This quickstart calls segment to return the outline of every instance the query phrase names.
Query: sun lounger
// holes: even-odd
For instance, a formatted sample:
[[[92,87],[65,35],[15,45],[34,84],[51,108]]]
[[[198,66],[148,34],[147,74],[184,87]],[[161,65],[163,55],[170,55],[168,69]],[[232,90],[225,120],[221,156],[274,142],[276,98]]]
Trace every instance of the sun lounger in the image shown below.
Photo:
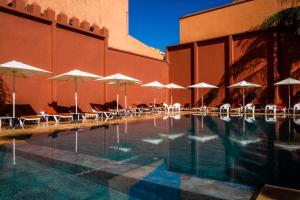
[[[144,111],[135,104],[131,104],[129,107],[128,112],[134,114],[140,114]]]
[[[273,104],[268,104],[267,106],[266,104],[265,110],[265,114],[268,114],[269,112],[273,112],[274,115],[278,114],[277,113],[277,111],[282,111],[285,115],[286,111],[286,107],[285,106],[281,104],[277,105]]]
[[[250,103],[246,104],[246,105],[244,109],[243,109],[246,114],[248,112],[246,111],[251,111],[254,116],[255,112],[255,105],[253,103]]]
[[[222,111],[226,111],[227,115],[229,115],[230,107],[231,107],[229,103],[227,103],[220,106],[220,116],[222,113]]]
[[[74,121],[73,120],[74,118],[72,114],[70,113],[58,113],[52,106],[48,105],[47,107],[46,105],[46,108],[44,112],[45,115],[46,113],[48,117],[53,117],[53,119],[54,119],[56,123],[60,122],[61,119],[68,120]]]
[[[8,116],[3,116],[5,117],[0,117],[0,128],[2,125],[2,121],[7,121],[5,120],[9,121],[9,125],[12,126],[12,124],[13,118]]]
[[[179,103],[174,103],[171,109],[173,113],[175,111],[176,111],[180,112],[181,110],[180,111],[181,107],[181,104]]]
[[[138,104],[137,107],[139,108],[144,112],[150,112],[154,109],[146,104]]]
[[[295,115],[297,111],[300,111],[300,103],[298,103],[294,105],[293,108],[293,114]]]
[[[168,103],[163,103],[163,104],[165,111],[170,112],[172,108],[173,107],[167,104]]]
[[[117,116],[117,112],[113,111],[108,111],[108,110],[104,105],[98,104],[90,104],[92,108],[92,112],[98,114],[99,117],[103,119],[105,117],[106,120],[108,120],[112,119]]]
[[[19,119],[20,125],[23,126],[24,126],[26,121],[37,122],[38,126],[40,123],[41,119],[42,118],[36,115],[32,115],[30,116],[21,116]]]

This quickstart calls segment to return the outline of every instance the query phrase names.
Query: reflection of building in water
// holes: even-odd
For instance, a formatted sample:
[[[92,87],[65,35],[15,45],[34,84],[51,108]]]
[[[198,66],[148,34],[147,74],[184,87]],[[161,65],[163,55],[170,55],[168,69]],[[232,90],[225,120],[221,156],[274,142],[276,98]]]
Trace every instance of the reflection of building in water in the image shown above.
[[[240,183],[259,187],[264,184],[268,183],[295,187],[300,180],[300,176],[296,175],[296,168],[300,166],[299,158],[300,153],[297,149],[293,151],[288,151],[275,145],[276,141],[275,131],[279,131],[282,134],[287,134],[288,126],[283,123],[281,129],[275,130],[278,123],[266,123],[263,117],[257,117],[255,122],[245,122],[245,129],[243,129],[242,118],[237,118],[233,117],[231,122],[225,122],[219,119],[206,116],[204,118],[204,128],[201,127],[201,117],[194,116],[185,119],[187,125],[174,123],[173,132],[185,128],[190,131],[187,136],[172,142],[169,149],[169,156],[168,169],[175,172],[179,172],[213,179]],[[198,141],[193,138],[199,135],[217,135],[219,139],[208,140],[205,142]],[[291,185],[286,181],[291,179]],[[189,123],[193,128],[188,125]]]

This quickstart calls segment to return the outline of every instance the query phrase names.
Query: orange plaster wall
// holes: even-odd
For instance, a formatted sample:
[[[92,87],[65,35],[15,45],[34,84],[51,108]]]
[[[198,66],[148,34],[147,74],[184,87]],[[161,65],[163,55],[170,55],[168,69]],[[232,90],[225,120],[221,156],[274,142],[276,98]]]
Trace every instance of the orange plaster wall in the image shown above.
[[[50,26],[42,23],[37,23],[34,21],[11,15],[4,12],[0,12],[0,25],[1,29],[0,36],[0,47],[1,51],[0,58],[0,64],[12,60],[16,60],[51,71],[50,42]],[[45,76],[34,77],[26,79],[20,78],[16,78],[16,102],[19,104],[25,104],[30,103],[38,111],[43,109],[44,104],[50,101],[51,97],[51,85],[49,79],[51,75],[43,75]],[[0,76],[1,98],[6,103],[12,103],[12,76]]]
[[[213,90],[208,89],[198,90],[199,98],[198,100],[201,104],[201,90],[204,97],[204,102],[206,98],[207,100],[205,103],[212,106],[220,104],[224,101],[225,97],[225,84],[224,80],[225,74],[225,41],[222,39],[216,40],[204,43],[198,43],[198,57],[199,61],[198,70],[198,78],[199,82],[204,82],[215,85],[219,87],[218,89],[211,89]],[[207,95],[211,92],[217,94],[217,97],[212,100],[208,100]]]
[[[253,30],[257,28],[267,17],[288,6],[290,6],[286,4],[282,5],[276,0],[250,0],[244,2],[225,6],[218,9],[213,9],[209,11],[205,12],[199,12],[198,14],[192,15],[187,16],[180,19],[180,43],[185,43],[193,41],[204,40],[218,37],[240,33]]]
[[[154,81],[158,81],[166,85],[169,81],[168,73],[169,73],[168,65],[166,62],[155,59],[145,57],[126,52],[113,49],[108,49],[107,56],[107,66],[106,75],[110,75],[112,74],[119,73],[133,77],[146,83]],[[133,104],[148,103],[152,103],[154,100],[155,95],[158,102],[167,102],[168,98],[166,89],[161,89],[160,91],[150,88],[141,87],[140,85],[131,85],[127,87],[127,91],[128,105]],[[109,101],[116,100],[117,88],[116,86],[106,85],[106,100]],[[124,96],[125,92],[124,87],[119,89],[120,95],[120,102],[124,107]]]
[[[176,47],[169,47],[168,50],[168,57],[170,68],[169,74],[170,78],[170,82],[186,87],[192,84],[193,83],[192,78],[193,80],[192,76],[193,56],[193,46],[191,45],[183,45],[178,48]],[[192,93],[190,90],[182,89],[183,90],[179,89],[177,90],[173,90],[173,103],[178,102],[182,104],[183,105],[186,103],[191,103],[192,97]]]
[[[70,70],[77,69],[99,75],[103,75],[104,69],[103,60],[104,56],[104,41],[92,37],[88,37],[84,35],[77,33],[71,32],[62,28],[58,28],[56,33],[55,56],[55,61],[53,71],[53,75],[57,75],[66,72]],[[78,98],[79,106],[82,110],[87,111],[91,111],[89,103],[103,103],[104,94],[104,90],[103,83],[93,81],[82,83],[78,83]],[[58,102],[61,105],[74,105],[74,82],[54,81],[53,94],[53,100]]]
[[[61,12],[67,14],[70,18],[74,16],[78,17],[79,21],[86,20],[91,24],[96,24],[100,27],[105,27],[109,29],[109,38],[108,43],[110,47],[112,47],[141,54],[162,60],[163,57],[158,50],[150,47],[138,40],[129,35],[128,29],[129,25],[128,12],[128,0],[62,0],[27,0],[28,5],[35,2],[41,5],[42,11],[49,7],[55,10],[58,15]]]

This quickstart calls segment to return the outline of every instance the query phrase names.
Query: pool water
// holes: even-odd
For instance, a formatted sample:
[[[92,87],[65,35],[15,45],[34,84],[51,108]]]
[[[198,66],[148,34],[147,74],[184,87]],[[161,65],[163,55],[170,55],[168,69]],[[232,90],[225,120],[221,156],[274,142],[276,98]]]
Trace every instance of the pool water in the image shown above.
[[[142,121],[105,126],[95,126],[88,129],[76,129],[46,134],[32,135],[17,138],[15,164],[13,164],[13,145],[6,145],[0,148],[0,199],[173,199],[249,199],[259,191],[264,184],[269,184],[300,189],[300,124],[298,119],[286,118],[258,117],[241,117],[189,115],[183,115],[179,117],[166,116]]]

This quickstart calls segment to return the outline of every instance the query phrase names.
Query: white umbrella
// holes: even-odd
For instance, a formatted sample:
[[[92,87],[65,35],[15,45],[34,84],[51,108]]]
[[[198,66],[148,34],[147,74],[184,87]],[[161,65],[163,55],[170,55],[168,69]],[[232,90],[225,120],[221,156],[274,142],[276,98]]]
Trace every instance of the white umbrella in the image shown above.
[[[0,75],[6,75],[13,76],[13,118],[15,118],[15,101],[16,97],[15,86],[15,78],[17,77],[22,78],[26,78],[38,75],[46,74],[51,72],[29,65],[14,60],[0,65]]]
[[[291,85],[295,85],[300,84],[300,81],[295,79],[289,78],[287,78],[283,80],[274,84],[275,85],[279,86],[282,85],[288,85],[289,101],[289,109],[291,108],[290,105],[291,101],[290,88]]]
[[[186,89],[184,87],[177,85],[173,83],[171,83],[166,85],[165,84],[165,88],[167,88],[171,90],[171,102],[170,100],[171,104],[172,106],[173,104],[173,95],[172,90],[175,89]]]
[[[96,80],[105,81],[109,84],[116,84],[118,87],[124,85],[125,89],[125,107],[127,110],[127,104],[126,87],[127,85],[136,84],[141,84],[142,81],[139,80],[122,74],[119,73],[115,74],[98,79]],[[118,114],[119,106],[119,93],[118,91],[117,98],[117,112]]]
[[[187,87],[190,88],[194,88],[207,89],[214,88],[218,88],[218,87],[204,82],[200,82],[200,83],[189,86]],[[202,99],[201,97],[202,105],[202,109],[203,107],[203,93],[202,95]]]
[[[245,100],[244,89],[246,88],[257,87],[261,87],[263,86],[254,83],[248,82],[244,80],[243,81],[236,83],[228,87],[231,88],[242,88],[243,96],[243,109],[245,105]]]
[[[54,80],[69,81],[73,81],[75,85],[75,112],[77,115],[78,111],[78,103],[77,92],[77,88],[78,82],[83,82],[91,80],[94,80],[99,78],[102,76],[100,76],[86,72],[84,72],[76,69],[56,76],[49,79]]]
[[[164,85],[157,81],[155,81],[142,85],[143,87],[147,87],[159,89],[166,87]],[[156,96],[154,99],[154,107],[155,109],[156,100]]]

